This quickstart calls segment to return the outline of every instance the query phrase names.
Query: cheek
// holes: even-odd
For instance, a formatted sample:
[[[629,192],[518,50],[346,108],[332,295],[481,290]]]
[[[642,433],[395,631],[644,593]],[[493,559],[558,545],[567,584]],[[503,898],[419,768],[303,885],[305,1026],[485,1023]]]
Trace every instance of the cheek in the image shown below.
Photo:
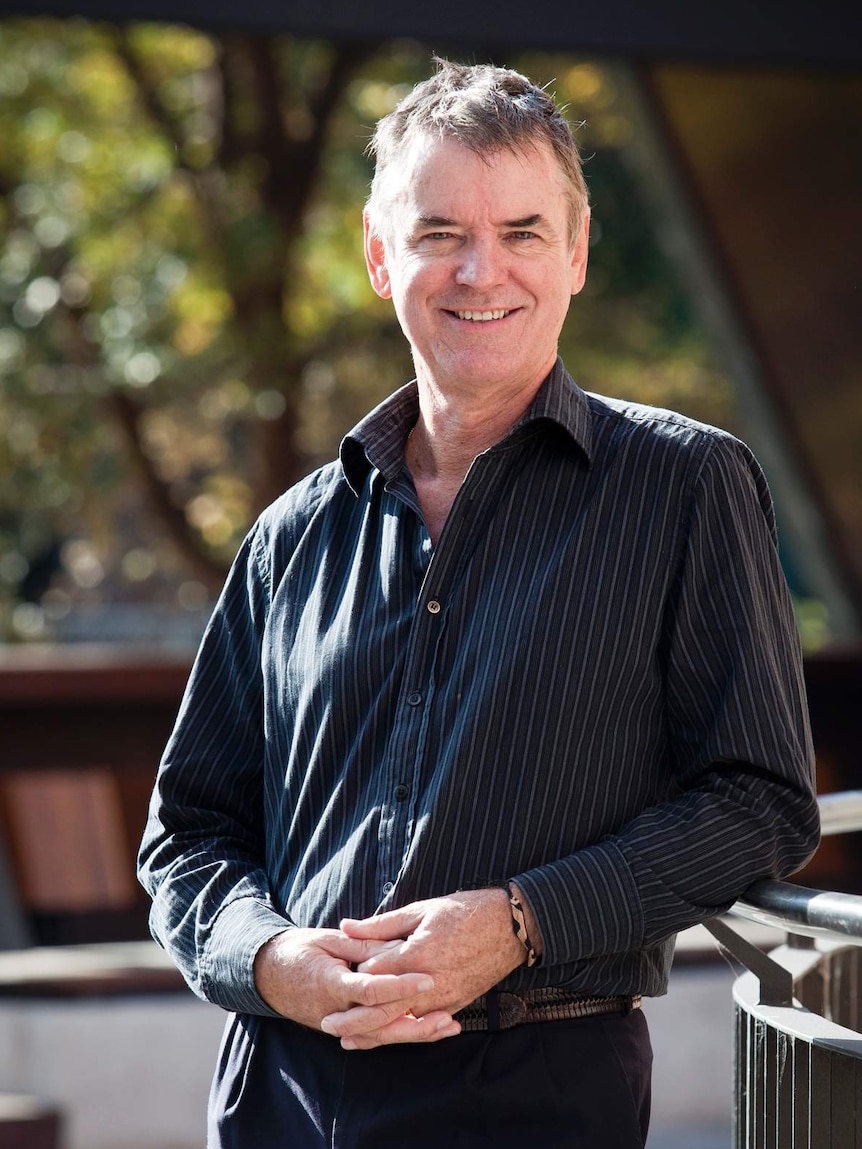
[[[417,282],[415,277],[401,271],[398,278],[392,277],[392,302],[400,325],[406,334],[417,330],[421,322],[423,294],[421,288],[421,284]]]
[[[566,268],[561,270],[555,278],[553,294],[554,296],[554,305],[564,316],[570,305],[573,294],[573,284],[570,269]]]
[[[440,269],[436,267],[409,265],[400,266],[391,278],[393,297],[396,301],[397,307],[406,312],[416,311],[426,304],[445,284],[445,276],[440,274]]]

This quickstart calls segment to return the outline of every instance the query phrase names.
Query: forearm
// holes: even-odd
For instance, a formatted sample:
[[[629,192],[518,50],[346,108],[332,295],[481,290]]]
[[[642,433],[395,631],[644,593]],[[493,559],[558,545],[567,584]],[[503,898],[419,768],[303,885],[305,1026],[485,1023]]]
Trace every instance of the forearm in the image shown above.
[[[758,878],[783,876],[801,866],[817,846],[819,824],[814,794],[803,785],[795,790],[777,781],[751,780],[742,768],[728,773],[717,772],[705,786],[644,812],[615,834],[569,856],[515,877],[534,916],[543,947],[542,965],[567,964],[596,956],[642,949],[728,908]]]
[[[267,940],[292,925],[272,907],[264,873],[251,859],[238,856],[235,848],[223,842],[221,856],[216,855],[217,844],[181,849],[174,837],[162,838],[151,823],[141,847],[140,879],[153,898],[150,916],[151,932],[172,958],[192,990],[199,996],[224,1008],[240,1012],[272,1014],[254,985],[253,966],[256,953]]]

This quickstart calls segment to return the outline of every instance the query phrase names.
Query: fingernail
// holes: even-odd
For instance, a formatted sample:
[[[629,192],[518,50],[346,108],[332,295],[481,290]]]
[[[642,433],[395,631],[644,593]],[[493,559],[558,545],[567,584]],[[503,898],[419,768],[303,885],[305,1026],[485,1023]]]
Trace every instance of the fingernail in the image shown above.
[[[441,1032],[445,1030],[451,1030],[453,1036],[459,1032],[460,1032],[460,1025],[451,1018],[444,1018],[439,1021],[435,1027],[437,1032]]]
[[[330,1035],[335,1035],[335,1029],[333,1024],[329,1017],[324,1017],[321,1022],[321,1030]]]
[[[418,992],[430,992],[434,987],[434,981],[430,978],[423,978],[418,984],[417,988]]]
[[[342,1048],[346,1050],[354,1050],[357,1048],[356,1044],[354,1040],[350,1038],[344,1038],[341,1042]]]

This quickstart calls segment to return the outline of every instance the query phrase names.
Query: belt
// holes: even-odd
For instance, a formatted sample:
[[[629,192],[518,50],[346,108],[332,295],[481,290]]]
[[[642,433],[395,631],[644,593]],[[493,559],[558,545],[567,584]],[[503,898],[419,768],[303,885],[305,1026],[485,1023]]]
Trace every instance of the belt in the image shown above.
[[[491,990],[454,1015],[463,1032],[497,1031],[511,1028],[521,1024],[574,1019],[628,1013],[641,1007],[641,995],[590,996],[549,987],[516,992]]]

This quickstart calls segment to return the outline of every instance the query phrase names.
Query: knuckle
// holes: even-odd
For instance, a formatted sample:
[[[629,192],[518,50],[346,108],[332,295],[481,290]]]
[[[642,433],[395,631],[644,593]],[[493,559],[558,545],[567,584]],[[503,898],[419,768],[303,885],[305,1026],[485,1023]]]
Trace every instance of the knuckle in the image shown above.
[[[397,1003],[388,1003],[376,1007],[375,1014],[380,1020],[379,1032],[383,1026],[387,1026],[398,1019],[404,1012],[403,1008]]]
[[[368,1006],[373,1006],[378,1003],[380,992],[380,988],[372,978],[368,975],[363,975],[364,979],[362,984],[359,988],[359,992],[358,997],[362,1004]]]

